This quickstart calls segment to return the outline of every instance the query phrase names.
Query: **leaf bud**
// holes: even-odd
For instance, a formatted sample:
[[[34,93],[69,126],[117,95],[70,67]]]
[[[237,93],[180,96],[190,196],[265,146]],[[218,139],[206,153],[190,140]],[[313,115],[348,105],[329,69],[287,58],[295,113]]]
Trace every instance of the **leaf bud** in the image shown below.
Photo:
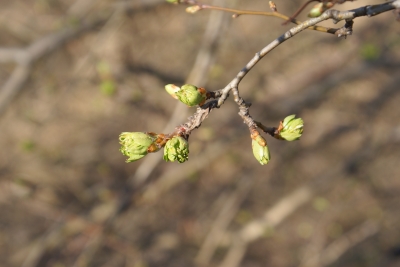
[[[308,17],[314,18],[315,17],[319,17],[324,12],[330,8],[333,7],[334,4],[331,2],[323,2],[314,6],[310,11],[308,15]]]
[[[164,157],[163,157],[165,161],[170,161],[172,162],[177,161],[180,163],[182,163],[188,160],[189,148],[188,143],[184,138],[179,136],[175,136],[167,142],[164,148]]]
[[[265,165],[266,164],[270,161],[271,157],[270,154],[266,141],[262,136],[259,135],[254,138],[256,139],[252,139],[252,148],[254,156],[261,165]]]
[[[119,139],[121,145],[120,152],[124,155],[130,157],[125,162],[132,162],[138,160],[142,158],[148,154],[148,149],[153,147],[153,144],[156,138],[145,133],[141,132],[124,132],[120,134]]]
[[[206,94],[199,91],[197,87],[193,85],[188,84],[184,84],[180,89],[180,90],[176,91],[175,94],[181,102],[191,107],[197,105],[201,105],[205,102],[206,98]]]
[[[294,115],[287,116],[281,124],[279,131],[279,137],[284,140],[289,141],[291,141],[298,140],[301,136],[303,132],[303,128],[304,124],[303,120],[300,118],[295,118],[296,114],[292,114]]]

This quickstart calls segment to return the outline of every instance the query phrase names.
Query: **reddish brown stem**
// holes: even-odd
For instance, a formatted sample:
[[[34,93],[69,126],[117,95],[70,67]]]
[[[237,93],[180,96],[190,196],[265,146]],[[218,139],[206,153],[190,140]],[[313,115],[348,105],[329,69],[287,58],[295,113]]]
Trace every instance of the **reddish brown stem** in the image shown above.
[[[304,10],[306,6],[313,2],[321,2],[321,0],[310,0],[308,1],[301,6],[294,14],[289,17],[289,19],[282,23],[282,25],[286,25],[294,19]]]

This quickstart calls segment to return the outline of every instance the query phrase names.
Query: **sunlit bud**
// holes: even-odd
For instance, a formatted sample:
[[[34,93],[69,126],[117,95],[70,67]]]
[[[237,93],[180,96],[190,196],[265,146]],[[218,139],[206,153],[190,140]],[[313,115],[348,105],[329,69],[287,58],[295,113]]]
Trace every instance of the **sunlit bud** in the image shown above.
[[[124,132],[120,134],[119,139],[121,146],[120,150],[123,155],[128,156],[126,162],[130,162],[138,160],[147,155],[148,149],[153,147],[153,144],[156,138],[145,133],[141,132]]]
[[[192,13],[193,14],[202,9],[201,8],[201,7],[197,5],[193,6],[191,6],[186,8],[186,12],[188,13]]]
[[[189,148],[188,143],[183,137],[177,136],[169,140],[166,144],[164,148],[164,160],[166,161],[170,161],[172,162],[177,161],[180,163],[182,163],[188,160]]]
[[[179,3],[179,0],[165,0],[170,3],[177,4]]]
[[[177,95],[176,97],[176,92],[180,90],[180,87],[177,86],[173,84],[169,84],[165,86],[165,89],[173,98],[178,99]]]
[[[205,102],[206,98],[206,94],[201,90],[199,91],[197,87],[193,85],[187,84],[186,84],[182,86],[180,90],[175,93],[179,100],[183,103],[191,107],[197,105],[201,105]]]
[[[308,15],[308,17],[319,17],[324,12],[330,8],[333,7],[334,4],[331,2],[324,2],[316,5],[311,9]]]
[[[268,163],[271,158],[269,150],[267,144],[265,140],[262,136],[258,135],[255,139],[252,139],[252,148],[254,156],[261,165],[264,165]]]
[[[295,118],[296,115],[292,114],[294,115],[287,116],[281,124],[279,133],[280,138],[285,140],[290,141],[298,140],[301,136],[303,132],[303,128],[304,124],[303,120],[300,118]]]

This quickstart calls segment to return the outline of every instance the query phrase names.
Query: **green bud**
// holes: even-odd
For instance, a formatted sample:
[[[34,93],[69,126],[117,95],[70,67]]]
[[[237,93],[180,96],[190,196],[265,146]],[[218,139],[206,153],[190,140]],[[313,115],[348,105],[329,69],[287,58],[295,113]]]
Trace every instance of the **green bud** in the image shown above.
[[[180,90],[175,92],[175,94],[181,102],[191,107],[194,106],[201,104],[206,100],[206,95],[201,93],[196,86],[188,84],[186,84],[182,86]]]
[[[267,164],[271,158],[269,150],[265,140],[262,136],[258,135],[255,139],[252,140],[252,148],[254,156],[261,165]],[[264,146],[260,144],[265,144]]]
[[[303,120],[300,118],[295,118],[296,115],[292,114],[294,115],[287,116],[282,123],[283,128],[280,131],[279,136],[283,139],[287,141],[291,141],[298,140],[301,136],[303,132],[303,128],[304,124]]]
[[[173,162],[177,160],[178,162],[182,163],[188,160],[188,158],[189,150],[188,143],[183,137],[177,136],[169,140],[166,144],[164,148],[164,160]]]
[[[177,4],[179,3],[179,0],[165,0],[170,3]]]
[[[145,133],[141,132],[124,132],[120,134],[119,138],[121,146],[120,150],[122,154],[129,157],[125,162],[130,162],[138,160],[144,157],[148,152],[148,150],[152,145],[156,138],[153,137]]]
[[[315,17],[319,17],[324,12],[330,8],[333,7],[334,4],[331,2],[324,2],[316,5],[311,9],[308,15],[308,17],[312,17],[311,18]]]

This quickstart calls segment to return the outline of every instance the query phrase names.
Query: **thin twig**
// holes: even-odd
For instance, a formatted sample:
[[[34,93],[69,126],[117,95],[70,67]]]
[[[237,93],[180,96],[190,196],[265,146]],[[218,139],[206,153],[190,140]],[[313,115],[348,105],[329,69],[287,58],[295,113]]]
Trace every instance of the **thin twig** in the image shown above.
[[[281,24],[284,25],[289,24],[287,23],[291,22],[291,20],[296,18],[302,11],[306,6],[313,2],[318,2],[321,0],[309,0],[297,9],[294,14],[291,15],[286,21]]]
[[[218,6],[201,4],[202,3],[198,3],[197,5],[201,9],[209,9],[222,11],[232,13],[234,14],[235,18],[242,15],[248,15],[269,16],[276,17],[293,23],[298,25],[302,23],[302,22],[278,12],[253,11],[251,10],[243,10],[228,8]],[[308,29],[322,32],[334,34],[334,33],[336,29],[327,28],[322,26],[310,26]]]
[[[387,11],[395,9],[395,3],[400,1],[400,0],[395,0],[397,1],[371,6],[366,6],[347,11],[329,10],[325,12],[319,17],[310,19],[292,28],[277,38],[257,53],[226,87],[221,90],[221,96],[218,101],[218,106],[221,106],[227,98],[230,91],[238,86],[241,81],[245,76],[261,59],[275,48],[287,40],[309,27],[326,20],[331,19],[336,23],[342,20],[350,21],[358,17],[365,16],[374,16]],[[240,98],[236,97],[234,101],[238,102]],[[351,34],[352,29],[347,29],[350,31],[346,34]]]
[[[334,5],[330,6],[333,7],[336,3],[342,4],[349,1],[354,1],[352,0],[309,0],[297,9],[294,14],[291,15],[288,20],[287,20],[281,25],[285,25],[292,21],[292,19],[295,19],[305,8],[307,6],[311,3],[314,2],[326,3],[330,3]]]
[[[32,67],[36,61],[52,52],[72,39],[77,37],[83,33],[93,29],[107,21],[111,14],[116,10],[129,10],[137,7],[140,5],[115,5],[111,8],[100,13],[103,14],[98,18],[91,20],[84,21],[77,26],[61,30],[61,31],[47,35],[34,42],[25,48],[0,48],[0,63],[15,62],[17,65],[8,79],[4,84],[0,91],[0,114],[6,109],[13,99],[22,88],[24,84],[28,79],[32,70]],[[162,1],[160,0],[154,0],[147,3],[141,3],[140,7],[152,6]]]
[[[230,92],[232,92],[234,96],[234,101],[239,105],[239,113],[240,115],[248,126],[251,132],[257,127],[255,122],[250,115],[249,110],[250,104],[246,103],[239,95],[239,85],[242,80],[247,74],[260,60],[274,49],[287,40],[306,29],[328,19],[332,19],[335,24],[342,20],[346,20],[346,24],[335,32],[339,36],[346,36],[352,34],[353,19],[363,16],[373,16],[395,9],[397,5],[399,5],[400,0],[395,1],[371,6],[366,6],[347,11],[328,10],[319,17],[310,19],[292,28],[274,40],[255,55],[237,75],[234,79],[230,82],[222,89],[213,92],[213,97],[218,99],[216,105],[213,99],[212,104],[207,106],[210,110],[214,108],[219,108],[225,101],[228,97]],[[198,108],[195,114],[189,118],[189,121],[177,127],[185,130],[185,134],[189,135],[193,129],[198,128],[207,116],[202,116],[204,109]],[[192,3],[197,4],[197,1],[190,0],[186,0],[181,3]]]

